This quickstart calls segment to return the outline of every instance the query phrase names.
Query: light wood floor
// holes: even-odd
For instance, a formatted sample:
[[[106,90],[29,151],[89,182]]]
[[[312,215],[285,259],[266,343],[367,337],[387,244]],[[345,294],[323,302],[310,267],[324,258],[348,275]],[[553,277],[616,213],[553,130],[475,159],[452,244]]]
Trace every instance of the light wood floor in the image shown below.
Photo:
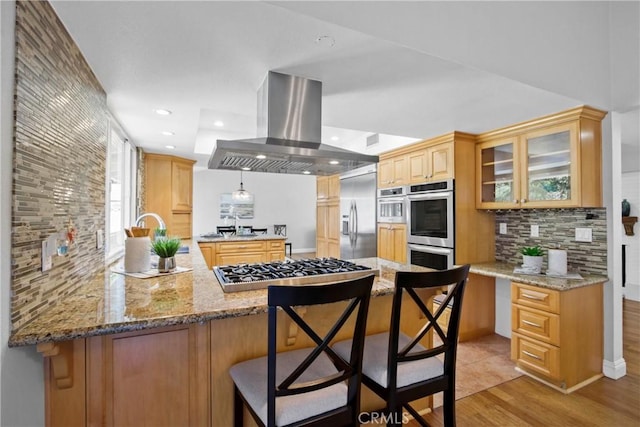
[[[625,300],[623,315],[623,353],[627,366],[627,375],[619,380],[603,378],[569,395],[562,394],[528,377],[523,376],[456,401],[457,426],[542,426],[547,427],[594,426],[611,427],[640,426],[640,302]],[[426,419],[433,427],[443,425],[441,408],[437,408],[433,414],[427,415]],[[413,420],[408,426],[419,426]]]

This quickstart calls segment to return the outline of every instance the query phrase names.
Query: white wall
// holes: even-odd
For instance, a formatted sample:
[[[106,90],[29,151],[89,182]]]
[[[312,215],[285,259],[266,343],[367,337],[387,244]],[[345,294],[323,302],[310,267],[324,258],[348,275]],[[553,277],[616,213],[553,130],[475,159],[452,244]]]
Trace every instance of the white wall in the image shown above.
[[[626,244],[626,285],[623,291],[625,297],[636,301],[640,301],[640,224],[636,223],[634,227],[634,236],[628,236],[623,233],[622,244]],[[622,173],[621,189],[622,187],[622,199],[626,198],[631,206],[630,216],[640,217],[640,171]]]
[[[42,358],[33,347],[7,348],[10,331],[10,296],[11,274],[10,266],[11,230],[11,196],[13,128],[14,54],[15,37],[14,33],[15,11],[15,2],[2,0],[0,4],[0,185],[0,402],[0,425],[13,427],[24,426],[34,427],[44,425],[44,392]]]
[[[304,252],[315,251],[316,219],[316,176],[250,172],[243,172],[244,188],[254,196],[254,219],[238,220],[238,225],[251,225],[258,228],[268,228],[272,234],[274,224],[286,224],[288,241],[292,244],[293,252]],[[195,169],[193,187],[193,234],[197,235],[216,231],[216,225],[225,225],[219,214],[220,194],[231,193],[240,187],[240,172],[221,170]]]

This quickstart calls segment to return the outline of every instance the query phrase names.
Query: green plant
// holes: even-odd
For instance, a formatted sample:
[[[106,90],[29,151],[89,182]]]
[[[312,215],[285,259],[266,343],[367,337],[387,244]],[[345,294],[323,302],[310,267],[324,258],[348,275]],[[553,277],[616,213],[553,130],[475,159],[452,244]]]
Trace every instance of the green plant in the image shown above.
[[[162,258],[168,258],[173,257],[181,246],[181,239],[174,237],[171,238],[155,240],[151,245],[153,252]]]
[[[543,256],[544,252],[542,248],[538,246],[533,246],[535,247],[523,247],[520,252],[524,255],[529,256]]]
[[[154,236],[166,236],[166,232],[167,232],[166,228],[162,228],[158,227],[154,229]]]

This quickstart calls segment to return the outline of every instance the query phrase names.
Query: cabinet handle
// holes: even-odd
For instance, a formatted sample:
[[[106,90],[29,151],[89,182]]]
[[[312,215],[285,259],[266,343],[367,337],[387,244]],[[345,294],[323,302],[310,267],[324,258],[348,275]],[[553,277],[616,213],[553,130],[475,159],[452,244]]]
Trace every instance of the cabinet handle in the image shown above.
[[[536,355],[524,350],[522,350],[522,353],[530,357],[538,360],[542,360],[542,358]]]
[[[525,320],[523,320],[521,321],[525,324],[539,328],[541,328],[541,325],[539,325],[533,322]]]
[[[519,201],[522,203],[526,203],[526,198],[525,200],[524,198]]]
[[[522,293],[522,297],[534,300],[540,301],[544,301],[544,298],[539,296],[534,295],[526,293]]]
[[[518,203],[518,201],[519,200],[515,199],[514,198],[513,203]]]

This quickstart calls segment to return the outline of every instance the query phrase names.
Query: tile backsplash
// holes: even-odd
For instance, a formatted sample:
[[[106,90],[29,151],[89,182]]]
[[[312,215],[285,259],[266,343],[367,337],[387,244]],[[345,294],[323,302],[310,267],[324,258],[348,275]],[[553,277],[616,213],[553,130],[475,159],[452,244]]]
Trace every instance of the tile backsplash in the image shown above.
[[[496,227],[496,260],[517,264],[522,264],[522,256],[519,251],[524,246],[540,246],[545,249],[562,249],[567,250],[568,270],[603,275],[607,275],[607,243],[606,208],[584,208],[566,209],[531,209],[496,211],[495,217]],[[592,242],[575,242],[575,227],[592,229]],[[531,225],[539,225],[539,237],[530,237],[531,231]],[[500,223],[507,223],[507,234],[499,234]],[[545,250],[544,269],[546,269],[548,257]],[[587,219],[587,215],[594,218]]]
[[[11,321],[13,330],[28,322],[63,296],[77,290],[88,277],[104,266],[104,250],[96,248],[96,230],[105,230],[105,173],[108,124],[106,94],[49,3],[44,1],[17,1],[16,6],[16,41],[14,157],[13,169]],[[77,238],[66,256],[54,256],[52,268],[43,273],[41,269],[41,241],[54,233],[64,230],[71,220],[77,231]]]

